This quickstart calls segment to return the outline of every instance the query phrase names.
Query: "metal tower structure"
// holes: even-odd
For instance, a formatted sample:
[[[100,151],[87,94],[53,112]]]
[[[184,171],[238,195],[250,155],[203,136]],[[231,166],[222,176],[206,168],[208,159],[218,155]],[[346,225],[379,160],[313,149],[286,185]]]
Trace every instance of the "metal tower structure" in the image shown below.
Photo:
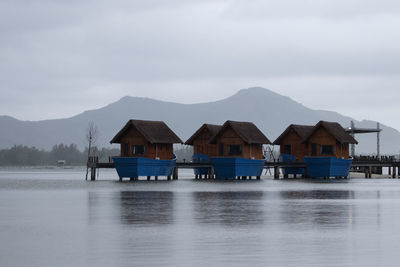
[[[377,157],[380,157],[380,132],[383,130],[380,128],[380,124],[378,121],[377,126],[377,128],[376,129],[370,128],[356,128],[354,122],[355,121],[351,121],[351,125],[346,131],[351,134],[350,135],[354,137],[356,135],[354,134],[373,133],[377,133]],[[351,144],[351,156],[354,157],[355,153],[355,145],[353,144]]]
[[[380,155],[380,131],[381,131],[380,127],[380,123],[378,121],[377,124],[377,156],[379,159]]]

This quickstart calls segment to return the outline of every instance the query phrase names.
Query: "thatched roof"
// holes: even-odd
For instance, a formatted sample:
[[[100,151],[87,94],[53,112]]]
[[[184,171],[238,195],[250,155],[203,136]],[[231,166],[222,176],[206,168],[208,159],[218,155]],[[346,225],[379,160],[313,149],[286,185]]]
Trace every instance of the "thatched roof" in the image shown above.
[[[303,143],[305,142],[321,127],[325,128],[337,141],[343,144],[345,143],[354,144],[358,144],[358,142],[348,133],[346,131],[339,123],[335,122],[319,121],[314,127],[310,133],[303,139]]]
[[[205,129],[206,129],[210,132],[211,136],[212,137],[218,133],[218,132],[222,127],[221,125],[205,124],[203,124],[185,143],[187,145],[193,145],[194,140],[195,140],[200,133]]]
[[[302,140],[307,137],[309,133],[313,130],[314,126],[305,125],[301,125],[291,124],[291,125],[287,127],[285,131],[272,143],[275,145],[280,145],[283,138],[292,130],[295,132],[299,135],[301,140]]]
[[[129,120],[126,124],[109,143],[120,143],[121,138],[127,133],[127,131],[133,127],[139,131],[148,142],[153,143],[165,144],[165,143],[169,144],[174,143],[183,143],[181,139],[162,121],[156,121],[134,120]]]
[[[209,143],[216,143],[216,141],[221,134],[229,127],[233,129],[239,137],[249,144],[271,144],[271,143],[268,139],[253,123],[249,122],[243,122],[231,121],[227,120],[223,125],[216,135],[212,138],[211,139]]]

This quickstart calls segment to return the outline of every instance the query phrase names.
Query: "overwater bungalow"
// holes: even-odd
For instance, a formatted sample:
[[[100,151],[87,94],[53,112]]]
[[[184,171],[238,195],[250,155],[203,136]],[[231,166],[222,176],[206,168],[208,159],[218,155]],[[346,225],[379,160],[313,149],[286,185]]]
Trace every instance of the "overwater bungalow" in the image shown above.
[[[273,145],[280,145],[280,152],[281,156],[289,158],[293,161],[301,162],[304,156],[308,155],[307,151],[308,151],[306,144],[303,143],[303,140],[310,134],[314,127],[315,126],[303,125],[298,125],[292,124],[274,141]]]
[[[197,163],[202,162],[210,162],[211,158],[218,155],[218,148],[216,144],[210,144],[209,142],[213,136],[215,136],[222,127],[221,125],[203,124],[184,144],[193,146],[193,162]],[[209,172],[209,168],[194,168],[194,172],[197,179],[200,175],[211,175]]]
[[[308,150],[307,145],[302,142],[310,133],[313,130],[314,126],[304,125],[300,125],[292,124],[285,129],[285,130],[272,144],[280,146],[280,160],[284,162],[301,162],[304,156],[308,156]],[[295,175],[305,175],[304,168],[286,167],[282,168],[283,174],[285,177],[290,174]]]
[[[280,145],[281,157],[283,161],[302,161],[306,163],[307,167],[307,174],[312,177],[347,177],[351,162],[349,158],[349,144],[357,144],[357,142],[339,123],[335,122],[320,121],[313,127],[301,125],[290,125],[273,144]],[[295,168],[283,168],[284,174],[304,174],[303,170]]]
[[[231,179],[242,176],[242,178],[254,176],[258,178],[260,177],[264,164],[262,145],[265,144],[271,144],[267,137],[251,122],[226,121],[218,132],[213,136],[209,142],[211,144],[216,144],[218,151],[218,156],[211,159],[215,174],[217,179]]]
[[[310,133],[304,138],[303,142],[307,148],[307,153],[308,157],[304,157],[303,160],[307,166],[307,174],[312,177],[347,177],[349,173],[350,167],[352,160],[349,156],[349,144],[359,144],[338,122],[333,122],[319,121],[314,127]]]
[[[121,156],[112,158],[121,181],[123,177],[128,177],[132,179],[136,179],[140,176],[147,176],[148,180],[154,175],[156,179],[160,176],[165,176],[170,177],[174,168],[176,159],[173,153],[173,143],[182,143],[182,141],[164,122],[160,121],[129,120],[126,124],[109,143],[119,143],[121,146]]]

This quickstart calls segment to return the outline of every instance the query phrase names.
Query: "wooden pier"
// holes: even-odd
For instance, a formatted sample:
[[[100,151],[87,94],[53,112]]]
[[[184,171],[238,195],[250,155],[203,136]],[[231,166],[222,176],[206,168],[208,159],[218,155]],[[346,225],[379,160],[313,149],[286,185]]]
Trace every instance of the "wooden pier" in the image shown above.
[[[396,161],[393,157],[382,157],[378,158],[370,157],[358,157],[353,160],[350,172],[364,173],[365,178],[371,178],[373,174],[383,174],[383,168],[387,168],[390,178],[400,178],[400,161]],[[195,179],[214,179],[215,177],[211,163],[177,162],[173,171],[172,180],[178,180],[178,170],[181,169],[208,168],[209,170],[208,174],[195,177]],[[263,169],[269,170],[274,169],[274,179],[280,179],[280,168],[288,167],[297,168],[306,168],[306,164],[302,162],[266,162]],[[108,168],[115,168],[110,157],[109,162],[99,162],[97,157],[89,157],[86,167],[90,169],[90,180],[95,182],[97,169]],[[238,179],[252,179],[252,177],[235,177]],[[151,177],[147,177],[147,181],[151,179]],[[171,180],[171,177],[167,177],[167,180]],[[290,178],[287,176],[283,176],[283,178]],[[154,177],[155,180],[158,180],[158,177]],[[253,178],[260,179],[260,177],[255,177]]]

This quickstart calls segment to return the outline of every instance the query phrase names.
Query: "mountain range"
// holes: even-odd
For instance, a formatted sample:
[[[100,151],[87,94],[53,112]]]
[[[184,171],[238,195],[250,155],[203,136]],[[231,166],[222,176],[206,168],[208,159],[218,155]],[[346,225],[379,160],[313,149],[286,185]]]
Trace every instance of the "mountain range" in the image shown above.
[[[0,148],[9,148],[14,145],[21,145],[33,146],[43,149],[50,149],[53,145],[61,143],[67,144],[76,143],[82,150],[86,144],[86,131],[89,123],[93,122],[97,125],[99,132],[98,145],[102,147],[110,147],[109,142],[113,137],[125,124],[130,119],[157,120],[165,121],[174,132],[183,140],[189,138],[203,123],[222,124],[227,120],[248,121],[255,123],[272,142],[291,124],[300,124],[313,125],[320,120],[339,122],[344,127],[349,127],[352,119],[357,127],[376,128],[376,121],[358,121],[352,118],[335,112],[320,110],[315,110],[308,108],[286,96],[281,95],[265,88],[255,87],[254,88],[242,89],[232,96],[225,99],[213,102],[193,104],[184,104],[155,100],[147,98],[126,96],[115,102],[101,108],[84,112],[70,118],[36,121],[23,121],[7,116],[0,116]],[[400,132],[395,129],[385,125],[381,125],[382,130],[381,137],[381,154],[398,154],[400,150]],[[356,147],[356,154],[376,154],[376,134],[355,135],[359,143]]]

